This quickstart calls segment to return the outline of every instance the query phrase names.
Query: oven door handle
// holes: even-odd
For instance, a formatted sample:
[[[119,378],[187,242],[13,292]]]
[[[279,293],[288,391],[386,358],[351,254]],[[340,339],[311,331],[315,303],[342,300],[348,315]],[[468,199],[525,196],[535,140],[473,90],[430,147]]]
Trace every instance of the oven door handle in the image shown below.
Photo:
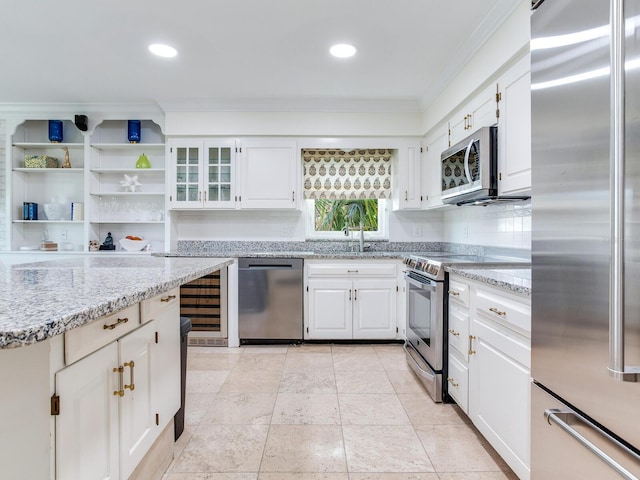
[[[414,355],[416,355],[415,351],[412,347],[408,347],[406,342],[403,346],[405,352],[414,364],[414,365],[427,380],[432,381],[435,379],[435,375],[423,369],[419,364]]]
[[[424,283],[416,280],[412,278],[407,274],[405,274],[405,280],[410,284],[418,288],[425,290],[431,290],[435,291],[436,287],[435,282],[433,283]]]

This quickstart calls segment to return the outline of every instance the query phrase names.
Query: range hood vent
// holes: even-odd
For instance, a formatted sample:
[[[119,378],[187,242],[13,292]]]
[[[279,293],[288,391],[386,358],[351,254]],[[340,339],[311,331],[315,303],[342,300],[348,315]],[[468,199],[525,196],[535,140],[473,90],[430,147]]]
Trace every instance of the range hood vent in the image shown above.
[[[461,201],[456,203],[457,206],[486,206],[501,203],[510,203],[529,200],[532,197],[528,196],[485,196]]]

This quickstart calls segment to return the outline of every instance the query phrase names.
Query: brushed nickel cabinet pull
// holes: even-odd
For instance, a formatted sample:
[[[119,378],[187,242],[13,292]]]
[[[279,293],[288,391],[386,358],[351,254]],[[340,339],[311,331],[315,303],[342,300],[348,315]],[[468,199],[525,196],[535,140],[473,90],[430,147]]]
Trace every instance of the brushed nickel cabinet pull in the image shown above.
[[[124,389],[128,389],[132,391],[135,389],[134,378],[134,367],[135,365],[133,359],[132,361],[124,363],[124,367],[129,367],[130,369],[130,382],[132,382],[128,385],[124,384]]]
[[[292,191],[292,202],[295,202],[295,191]]]
[[[498,310],[497,308],[493,307],[492,307],[488,310],[500,316],[505,316],[506,314],[506,312]]]
[[[202,200],[202,191],[199,191],[198,200],[200,203]]]
[[[124,369],[123,365],[118,367],[114,367],[113,370],[114,373],[118,373],[119,379],[119,384],[118,382],[119,389],[113,392],[114,396],[116,396],[123,397],[125,393],[123,387],[123,375]]]
[[[460,296],[460,292],[459,292],[455,290],[449,290],[448,293],[449,295],[456,296]]]
[[[347,273],[357,273],[360,271],[358,270],[347,270]]]
[[[176,295],[170,295],[168,296],[159,300],[162,302],[168,302],[176,298]]]
[[[453,387],[459,387],[459,384],[455,382],[455,379],[451,377],[448,377],[447,380]]]
[[[405,190],[405,202],[408,201],[408,192],[409,191]]]
[[[459,336],[460,334],[461,333],[454,331],[456,330],[450,329],[448,329],[448,332],[455,336]]]
[[[103,327],[104,330],[111,330],[115,329],[118,325],[123,324],[128,322],[128,318],[126,317],[124,318],[118,318],[116,322],[112,324],[104,324]]]

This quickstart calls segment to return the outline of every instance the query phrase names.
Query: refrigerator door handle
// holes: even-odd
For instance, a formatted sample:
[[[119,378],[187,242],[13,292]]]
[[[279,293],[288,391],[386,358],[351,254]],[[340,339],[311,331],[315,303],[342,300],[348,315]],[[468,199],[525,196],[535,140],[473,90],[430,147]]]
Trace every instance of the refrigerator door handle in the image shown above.
[[[623,449],[626,453],[640,460],[639,456],[588,420],[570,409],[547,409],[544,413],[545,417],[550,425],[554,423],[603,461],[624,478],[628,480],[640,480],[636,476],[631,473],[616,461],[573,428],[567,423],[566,419],[570,416],[575,418],[609,441],[613,443],[618,447]]]
[[[611,4],[611,71],[610,92],[612,104],[610,124],[610,207],[611,214],[610,233],[611,256],[610,269],[611,284],[609,291],[609,363],[608,368],[610,376],[619,381],[640,382],[640,366],[631,367],[625,366],[624,270],[625,206],[624,202],[625,190],[625,116],[624,94],[625,88],[624,49],[625,39],[624,0],[613,0]]]

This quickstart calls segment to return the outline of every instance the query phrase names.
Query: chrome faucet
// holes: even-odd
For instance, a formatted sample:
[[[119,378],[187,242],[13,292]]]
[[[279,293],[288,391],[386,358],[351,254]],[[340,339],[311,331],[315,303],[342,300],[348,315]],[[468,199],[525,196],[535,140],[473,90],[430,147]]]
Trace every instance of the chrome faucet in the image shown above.
[[[345,205],[351,208],[356,207],[359,213],[359,252],[364,252],[364,209],[360,203],[348,203]]]

